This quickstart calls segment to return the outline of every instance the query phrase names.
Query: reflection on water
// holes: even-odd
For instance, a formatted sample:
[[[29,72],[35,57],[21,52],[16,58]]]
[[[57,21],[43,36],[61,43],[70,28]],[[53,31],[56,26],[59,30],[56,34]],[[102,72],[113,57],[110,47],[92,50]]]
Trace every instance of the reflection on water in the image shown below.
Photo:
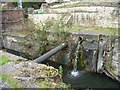
[[[74,88],[118,88],[119,87],[120,89],[120,83],[119,83],[116,81],[115,81],[103,74],[99,74],[88,72],[81,71],[79,70],[80,71],[75,71],[66,69],[64,72],[63,77],[63,81],[68,84],[72,84],[70,85]]]

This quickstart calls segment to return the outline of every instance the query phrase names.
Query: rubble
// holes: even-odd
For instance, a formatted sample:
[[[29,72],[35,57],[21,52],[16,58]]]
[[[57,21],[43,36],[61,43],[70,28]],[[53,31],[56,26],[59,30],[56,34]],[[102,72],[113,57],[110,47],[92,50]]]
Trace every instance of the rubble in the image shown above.
[[[24,62],[20,62],[19,65],[17,63],[16,66],[20,66],[21,67],[17,67],[17,72],[14,76],[13,78],[17,80],[21,85],[21,87],[25,88],[28,87],[28,88],[32,87],[36,88],[40,88],[44,87],[45,88],[44,86],[51,88],[51,87],[53,88],[57,88],[61,87],[62,89],[62,86],[60,85],[64,84],[64,86],[66,85],[67,88],[68,86],[62,82],[61,77],[61,76],[58,71],[58,69],[53,68],[55,67],[44,65],[46,64],[38,64],[33,61],[22,61]]]

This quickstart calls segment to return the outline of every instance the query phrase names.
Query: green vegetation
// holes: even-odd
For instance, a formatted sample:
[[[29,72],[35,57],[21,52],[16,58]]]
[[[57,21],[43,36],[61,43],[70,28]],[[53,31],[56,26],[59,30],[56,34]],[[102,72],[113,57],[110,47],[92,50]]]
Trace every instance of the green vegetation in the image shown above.
[[[59,88],[57,89],[62,88],[67,88],[65,89],[70,88],[70,85],[68,85],[62,82],[56,83],[50,82],[52,81],[46,82],[45,81],[40,84],[42,85],[38,87],[41,89],[42,88],[46,88],[46,90],[49,90],[51,88]]]
[[[62,76],[63,73],[63,69],[62,66],[59,66],[59,72]]]
[[[106,35],[104,34],[113,35],[118,35],[119,29],[117,28],[103,27],[98,27],[96,26],[92,27],[86,26],[82,26],[78,24],[70,23],[65,24],[62,18],[61,20],[48,19],[48,21],[47,19],[44,23],[45,28],[46,26],[46,30],[51,30],[59,32],[76,32],[87,33],[91,33],[95,34],[93,33],[97,34],[95,33],[99,34],[103,34]]]
[[[35,1],[31,2],[25,2],[25,0],[23,0],[22,3],[23,8],[27,8],[32,7],[36,9],[39,9],[42,3],[43,2],[33,2]],[[17,4],[18,0],[14,0],[14,2],[8,2],[11,4],[15,6],[17,6]]]
[[[46,48],[45,48],[48,42],[47,39],[46,34],[47,34],[45,30],[46,26],[45,28],[44,25],[41,27],[40,27],[34,31],[35,34],[31,36],[33,37],[32,40],[36,40],[39,44],[39,48],[40,54],[44,54],[46,52]]]
[[[112,71],[115,71],[116,70],[116,66],[113,65],[112,62],[113,61],[107,60],[105,64],[108,69]]]
[[[0,55],[0,66],[6,63],[11,61],[9,58],[9,57],[2,55]]]
[[[119,29],[118,28],[114,28],[106,27],[105,28],[101,27],[94,27],[93,30],[88,30],[92,32],[92,31],[97,33],[98,32],[99,33],[112,35],[118,35]],[[91,27],[91,29],[92,29],[92,28]]]
[[[43,70],[40,70],[39,72],[40,67],[37,71],[37,69],[39,67],[35,66],[33,71],[32,69],[32,72],[28,70],[28,69],[27,67],[25,71],[25,69],[21,72],[25,72],[24,73],[27,77],[28,73],[31,77],[31,75],[35,76],[33,75],[37,76],[41,75],[40,78],[34,78],[32,82],[31,80],[27,82],[29,84],[30,83],[34,85],[35,85],[36,88],[69,88],[69,85],[68,85],[64,83],[59,79],[61,79],[59,74],[58,73],[57,69],[51,69],[53,68],[45,65],[43,65]],[[20,79],[16,79],[13,77],[17,75],[19,78],[19,74],[20,76],[21,74],[20,68],[18,71],[12,74],[4,74],[0,75],[0,79],[1,79],[5,82],[11,87],[9,88],[25,88],[23,81],[19,80]],[[21,66],[21,70],[23,69]]]
[[[84,54],[83,50],[84,52],[83,47],[82,45],[79,49],[78,57],[78,61],[77,64],[79,69],[85,69],[86,64],[85,63],[85,52]]]
[[[25,36],[26,38],[27,39],[20,41],[22,40],[17,40],[22,42],[19,43],[21,44],[29,48],[29,47],[34,45],[34,42],[37,42],[39,44],[38,48],[39,46],[39,51],[40,55],[44,54],[47,50],[49,50],[54,47],[60,44],[61,43],[66,42],[67,38],[68,35],[69,37],[69,33],[65,32],[64,29],[65,31],[64,27],[67,27],[63,24],[62,20],[58,22],[57,23],[57,24],[53,22],[48,20],[46,21],[44,22],[46,23],[41,23],[39,27],[36,28],[34,23],[33,22],[33,21],[26,20],[26,21],[23,27],[23,31],[22,29],[21,31],[12,33],[13,34],[21,36]],[[50,28],[54,30],[54,32],[55,33],[51,34],[51,38],[48,38],[49,35],[48,34],[46,31],[46,30],[50,30]],[[47,47],[49,44],[50,49],[47,49]],[[67,26],[68,28],[68,25]]]
[[[0,74],[0,78],[4,81],[8,83],[12,88],[20,88],[20,86],[17,81],[13,78],[12,79],[13,75],[9,74],[2,74],[1,76]]]
[[[50,83],[47,83],[46,82],[42,83],[42,85],[38,88],[47,88],[45,89],[50,88],[51,88]]]
[[[34,22],[27,19],[26,20],[26,21],[23,27],[23,30],[18,31],[20,32],[16,32],[13,34],[21,36],[25,36],[27,38],[24,40],[17,40],[22,42],[19,42],[22,44],[23,43],[24,46],[28,47],[29,50],[31,46],[32,47],[33,47],[36,41],[39,45],[36,47],[39,47],[39,55],[43,55],[46,52],[60,44],[66,42],[70,40],[70,33],[68,32],[74,32],[95,34],[103,34],[114,35],[118,35],[118,29],[116,28],[107,28],[106,26],[106,28],[94,26],[94,27],[81,26],[81,25],[73,23],[74,22],[69,22],[65,23],[63,18],[65,18],[63,17],[69,14],[67,13],[68,14],[63,14],[63,16],[60,20],[50,19],[45,20],[47,21],[41,22],[39,27],[35,27],[35,26]],[[54,32],[49,35],[47,32],[47,30],[50,30]],[[49,37],[50,35],[50,39]]]
[[[18,59],[20,60],[13,60],[14,65],[15,64],[19,64],[22,60]]]
[[[0,10],[9,10],[9,9],[4,7],[0,7]]]

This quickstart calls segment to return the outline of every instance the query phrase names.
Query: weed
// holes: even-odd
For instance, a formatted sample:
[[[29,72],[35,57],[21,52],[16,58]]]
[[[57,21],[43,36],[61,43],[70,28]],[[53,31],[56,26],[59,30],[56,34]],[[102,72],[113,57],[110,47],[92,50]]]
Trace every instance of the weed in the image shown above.
[[[62,66],[59,66],[59,72],[62,76],[63,73],[63,69]]]
[[[12,78],[13,75],[6,74],[2,74],[1,76],[0,74],[0,78],[4,81],[8,83],[11,87],[16,88],[20,88],[20,86],[14,78]]]
[[[0,55],[0,66],[6,63],[11,61],[9,58],[9,57],[2,55]]]
[[[118,35],[119,29],[117,28],[103,27],[96,27],[98,26],[94,27],[82,26],[78,24],[73,23],[69,24],[70,23],[65,24],[63,19],[66,15],[63,14],[63,17],[59,20],[49,19],[44,22],[44,27],[46,27],[46,30],[52,30],[56,32],[56,33],[63,32],[82,32],[83,33],[88,32],[99,33],[113,35]]]

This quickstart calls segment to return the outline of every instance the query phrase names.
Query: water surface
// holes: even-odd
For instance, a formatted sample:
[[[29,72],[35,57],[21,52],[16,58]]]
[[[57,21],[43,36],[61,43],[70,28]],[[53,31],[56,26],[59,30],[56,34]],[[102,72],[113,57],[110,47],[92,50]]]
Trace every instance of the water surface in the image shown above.
[[[70,85],[74,88],[120,88],[120,83],[116,81],[115,81],[103,74],[99,74],[90,72],[80,71],[81,70],[77,71],[78,73],[79,72],[76,76],[76,72],[75,74],[74,76],[73,74],[73,70],[71,69],[65,69],[64,72],[63,77],[63,81],[68,84],[72,84]]]

